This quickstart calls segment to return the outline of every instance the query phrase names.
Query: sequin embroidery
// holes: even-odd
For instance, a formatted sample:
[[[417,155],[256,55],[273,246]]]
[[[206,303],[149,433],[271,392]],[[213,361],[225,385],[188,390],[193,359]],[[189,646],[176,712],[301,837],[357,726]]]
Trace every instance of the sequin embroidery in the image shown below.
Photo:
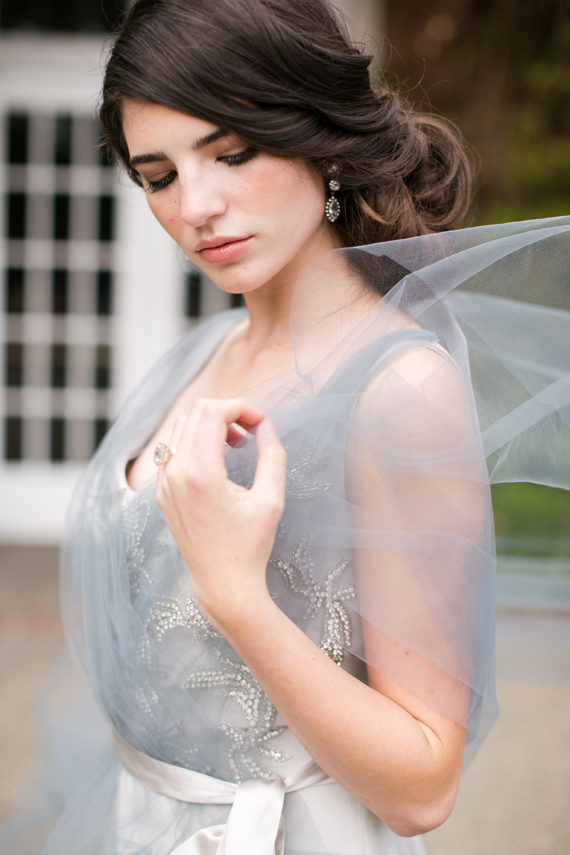
[[[184,683],[186,689],[204,689],[231,688],[226,697],[235,703],[243,713],[248,728],[243,729],[227,721],[220,721],[219,728],[232,742],[228,758],[236,783],[252,778],[263,778],[271,781],[275,776],[254,758],[256,754],[279,762],[289,759],[288,755],[269,745],[269,741],[283,732],[284,727],[273,726],[276,710],[248,667],[240,660],[231,656],[224,648],[226,643],[222,636],[203,615],[194,596],[187,594],[183,601],[173,598],[160,598],[150,614],[148,622],[155,639],[161,641],[166,632],[177,627],[192,629],[195,640],[215,639],[224,643],[213,650],[220,668],[203,668],[194,670]]]
[[[308,599],[307,607],[304,615],[305,619],[314,618],[320,609],[324,609],[325,615],[324,634],[319,648],[340,667],[343,660],[345,647],[350,647],[352,636],[350,616],[344,602],[356,597],[356,589],[354,585],[347,585],[334,589],[335,582],[352,564],[351,558],[339,559],[325,577],[324,584],[320,584],[312,578],[307,571],[314,570],[314,562],[308,537],[303,538],[293,552],[293,563],[280,558],[272,558],[271,563],[279,569],[288,587],[295,593]]]
[[[252,778],[262,778],[271,780],[275,777],[254,758],[256,754],[278,761],[286,761],[290,756],[267,744],[272,739],[280,735],[286,728],[273,726],[276,710],[248,667],[241,661],[230,658],[223,649],[217,648],[215,652],[221,667],[217,669],[197,669],[186,679],[186,687],[190,689],[205,688],[231,687],[227,697],[233,700],[243,712],[248,728],[243,729],[223,720],[220,724],[220,730],[228,736],[233,743],[228,760],[236,781],[240,782]]]

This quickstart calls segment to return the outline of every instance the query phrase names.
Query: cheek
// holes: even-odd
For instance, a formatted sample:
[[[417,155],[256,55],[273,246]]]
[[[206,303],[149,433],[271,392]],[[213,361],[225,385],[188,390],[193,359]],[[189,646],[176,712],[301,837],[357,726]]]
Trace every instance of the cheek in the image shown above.
[[[246,193],[249,207],[253,210],[263,211],[274,207],[283,197],[284,188],[286,183],[281,169],[273,167],[266,166],[252,171],[247,177]],[[235,202],[244,201],[243,189],[240,185],[235,196]]]
[[[325,200],[325,192],[320,179],[302,167],[290,162],[273,162],[263,163],[248,179],[248,197],[251,207],[265,212],[266,221],[273,219],[273,225],[293,238],[297,231],[320,224],[324,210]]]
[[[180,209],[176,198],[170,198],[147,196],[149,206],[154,216],[166,231],[170,232],[180,221]]]

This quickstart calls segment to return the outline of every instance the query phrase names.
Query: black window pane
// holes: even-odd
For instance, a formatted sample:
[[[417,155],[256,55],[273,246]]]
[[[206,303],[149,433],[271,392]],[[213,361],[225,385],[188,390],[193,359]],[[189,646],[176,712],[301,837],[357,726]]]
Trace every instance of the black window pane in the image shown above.
[[[17,461],[22,459],[22,445],[23,427],[22,418],[18,417],[6,417],[4,424],[4,456],[7,461]]]
[[[72,161],[72,118],[69,116],[57,116],[55,122],[54,160],[54,163],[58,165],[69,165]]]
[[[70,206],[70,196],[62,194],[58,194],[54,196],[54,240],[67,240],[69,236]]]
[[[105,435],[109,427],[109,422],[107,419],[99,418],[94,421],[94,446],[93,450],[95,451]]]
[[[113,240],[114,230],[114,197],[110,196],[100,196],[98,210],[98,240],[106,242]]]
[[[6,299],[5,304],[7,313],[21,313],[24,311],[25,299],[25,277],[24,270],[19,268],[9,268],[6,272]]]
[[[66,314],[68,310],[68,271],[64,269],[52,271],[52,312],[55,314]]]
[[[192,318],[200,317],[201,313],[202,295],[202,282],[200,273],[193,271],[187,274],[186,279],[185,308],[185,317]]]
[[[28,157],[28,141],[29,127],[28,116],[25,114],[13,114],[8,117],[8,162],[12,164],[23,164],[27,163]]]
[[[120,19],[120,15],[125,4],[124,0],[3,0],[0,4],[0,28],[5,29],[19,29],[35,31],[74,32],[106,32],[115,27]]]
[[[23,385],[24,353],[24,346],[20,343],[8,343],[5,348],[5,385],[9,387],[20,387]]]
[[[63,418],[52,418],[50,421],[50,459],[57,462],[65,460],[65,422]]]
[[[26,209],[27,198],[25,194],[21,193],[9,193],[7,196],[7,237],[11,239],[21,239],[25,237],[26,233]]]
[[[111,356],[111,351],[109,346],[105,345],[99,345],[96,349],[96,357],[95,370],[94,385],[96,389],[106,389],[110,388]]]
[[[99,316],[107,316],[112,313],[113,291],[113,280],[111,271],[101,270],[97,272],[96,295],[96,311]]]
[[[230,308],[239,308],[245,305],[244,300],[242,294],[230,294]]]
[[[9,29],[22,29],[27,30],[42,29],[46,29],[51,17],[52,10],[51,8],[52,4],[47,0],[42,3],[37,0],[3,0],[0,7],[1,13],[1,20],[2,28]]]
[[[51,386],[54,388],[61,388],[65,387],[66,383],[67,353],[67,347],[63,344],[53,344],[51,348]]]

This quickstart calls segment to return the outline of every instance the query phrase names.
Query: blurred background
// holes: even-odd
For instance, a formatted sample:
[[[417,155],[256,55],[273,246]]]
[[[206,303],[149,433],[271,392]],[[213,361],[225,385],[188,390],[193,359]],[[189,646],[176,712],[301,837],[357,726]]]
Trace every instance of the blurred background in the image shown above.
[[[143,194],[115,171],[100,149],[94,117],[109,34],[122,13],[122,0],[0,0],[0,257],[2,300],[0,307],[0,739],[0,822],[19,798],[27,767],[42,742],[33,711],[47,677],[64,647],[57,603],[58,542],[73,484],[127,394],[165,348],[199,319],[236,303],[191,268],[149,214]],[[570,214],[570,0],[345,0],[341,4],[355,37],[375,53],[377,79],[398,87],[415,106],[441,113],[458,124],[470,146],[478,174],[476,202],[469,225]],[[493,489],[499,556],[497,629],[499,697],[503,714],[463,782],[456,811],[445,826],[425,837],[429,855],[567,855],[570,850],[570,493],[528,484],[506,484]]]

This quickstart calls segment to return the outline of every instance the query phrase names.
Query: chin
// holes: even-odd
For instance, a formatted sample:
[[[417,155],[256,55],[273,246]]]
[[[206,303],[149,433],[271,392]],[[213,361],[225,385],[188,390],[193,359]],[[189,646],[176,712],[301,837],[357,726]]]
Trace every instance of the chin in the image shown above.
[[[219,271],[211,271],[204,270],[203,272],[215,283],[218,288],[229,294],[245,294],[250,293],[260,288],[273,277],[276,273],[270,273],[266,276],[253,273],[234,275],[229,271],[225,272]]]

